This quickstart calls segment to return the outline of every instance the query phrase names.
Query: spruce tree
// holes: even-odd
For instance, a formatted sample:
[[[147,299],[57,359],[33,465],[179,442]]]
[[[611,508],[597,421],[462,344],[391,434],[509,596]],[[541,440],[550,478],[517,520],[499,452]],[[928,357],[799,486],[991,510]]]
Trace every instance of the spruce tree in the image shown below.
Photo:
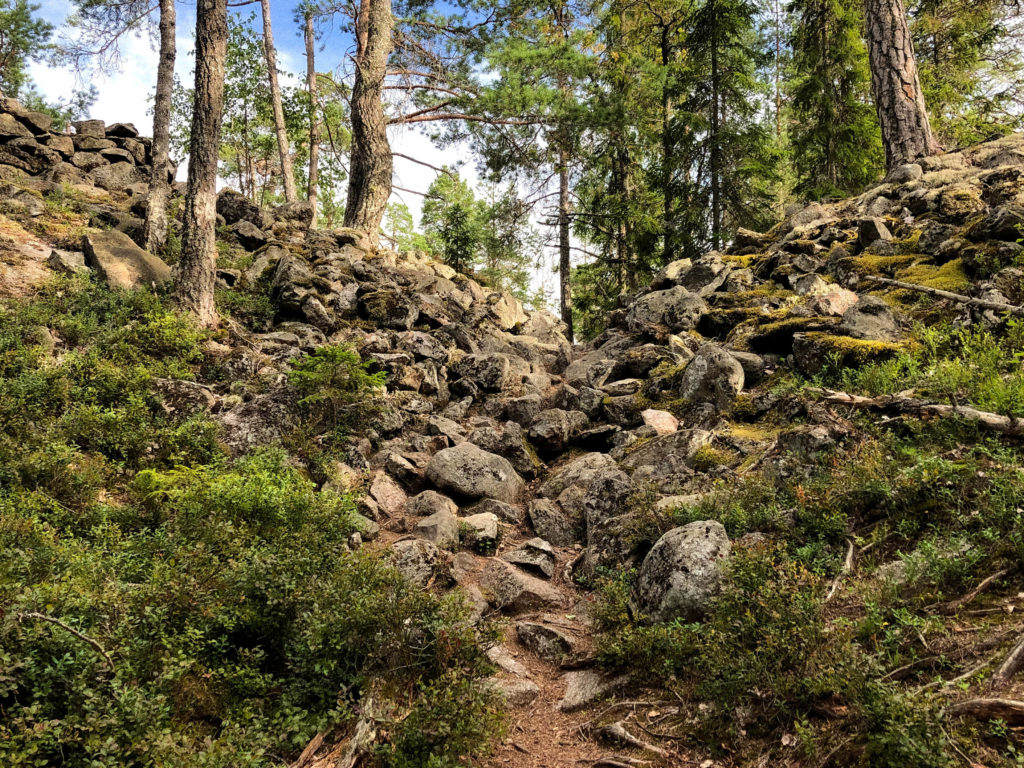
[[[802,199],[811,199],[853,193],[877,177],[885,164],[876,115],[870,103],[870,76],[866,48],[861,36],[863,20],[857,0],[794,0],[789,8],[795,17],[791,42],[793,75],[789,87],[790,102],[788,132],[797,181],[795,192]]]

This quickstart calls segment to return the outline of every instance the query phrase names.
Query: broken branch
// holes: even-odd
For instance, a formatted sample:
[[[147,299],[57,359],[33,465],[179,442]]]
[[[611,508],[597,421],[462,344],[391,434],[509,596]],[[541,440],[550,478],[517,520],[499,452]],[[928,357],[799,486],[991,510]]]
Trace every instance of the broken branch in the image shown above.
[[[1024,307],[993,301],[975,298],[943,290],[886,278],[866,275],[865,280],[903,289],[910,290],[957,302],[963,304],[999,312],[1006,312],[1013,315],[1024,317]]]

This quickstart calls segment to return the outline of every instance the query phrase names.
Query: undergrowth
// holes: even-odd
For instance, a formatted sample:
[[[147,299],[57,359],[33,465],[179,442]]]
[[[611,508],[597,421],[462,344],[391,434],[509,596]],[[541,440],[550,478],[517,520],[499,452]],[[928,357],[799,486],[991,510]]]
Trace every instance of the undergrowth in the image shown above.
[[[459,596],[439,597],[411,585],[379,555],[347,546],[357,523],[355,498],[316,488],[301,465],[282,448],[264,448],[248,455],[229,457],[218,441],[217,424],[200,408],[190,415],[163,407],[159,379],[203,380],[208,363],[203,349],[207,336],[150,291],[116,292],[78,278],[56,280],[30,301],[11,301],[0,310],[0,719],[0,764],[5,766],[261,768],[289,763],[317,732],[349,728],[369,695],[380,701],[382,739],[370,762],[382,766],[454,766],[500,731],[500,713],[492,694],[479,681],[492,670],[483,652],[493,630],[468,622],[469,610]],[[294,370],[312,416],[333,430],[338,410],[372,402],[374,380],[348,352],[328,351],[299,363]]]

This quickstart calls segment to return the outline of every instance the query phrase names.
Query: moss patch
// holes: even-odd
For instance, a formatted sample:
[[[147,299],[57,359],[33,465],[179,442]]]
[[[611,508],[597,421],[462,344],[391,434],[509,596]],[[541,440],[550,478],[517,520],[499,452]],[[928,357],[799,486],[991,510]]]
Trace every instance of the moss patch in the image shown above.
[[[956,259],[939,266],[928,264],[918,264],[898,272],[897,279],[911,283],[941,290],[958,291],[967,288],[970,283],[965,273],[961,259]]]

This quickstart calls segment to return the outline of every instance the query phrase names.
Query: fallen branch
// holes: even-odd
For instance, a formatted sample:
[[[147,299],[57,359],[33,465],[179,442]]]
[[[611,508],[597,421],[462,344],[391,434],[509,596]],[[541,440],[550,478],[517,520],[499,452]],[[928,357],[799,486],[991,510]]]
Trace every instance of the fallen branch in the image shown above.
[[[1012,650],[994,674],[991,682],[996,686],[1001,686],[1007,684],[1010,680],[1024,665],[1024,635],[1020,640],[1016,643]]]
[[[865,397],[823,388],[808,388],[808,392],[821,395],[824,402],[837,405],[844,405],[852,407],[912,414],[921,417],[934,417],[939,418],[960,417],[981,427],[1009,436],[1019,437],[1024,435],[1024,420],[979,410],[969,406],[951,405],[931,403],[903,395],[886,395],[875,397]]]
[[[325,735],[323,732],[318,732],[309,743],[297,759],[293,762],[289,768],[305,768],[324,741]]]
[[[829,591],[824,600],[826,603],[830,601],[838,591],[841,582],[845,576],[852,572],[854,563],[855,545],[852,537],[847,537],[847,552],[845,557],[843,566],[839,574],[833,582]]]
[[[1006,312],[1013,315],[1024,317],[1024,307],[1013,305],[1007,303],[975,298],[939,289],[876,276],[866,276],[865,280],[889,286],[918,292],[953,301],[959,303],[999,312]]]
[[[945,711],[948,715],[973,717],[980,720],[1002,719],[1008,722],[1019,722],[1024,721],[1024,701],[996,698],[980,698],[964,701],[947,707]]]
[[[42,613],[34,612],[23,612],[18,614],[19,619],[34,619],[46,622],[59,627],[75,637],[91,646],[104,660],[111,671],[115,672],[115,666],[110,656],[100,643],[68,625],[60,620]]]
[[[980,594],[993,584],[1000,579],[1012,574],[1017,570],[1015,566],[1002,569],[990,575],[981,581],[975,589],[963,596],[952,601],[934,606],[930,606],[935,612],[941,615],[951,615],[957,612],[961,608],[971,602]]]

